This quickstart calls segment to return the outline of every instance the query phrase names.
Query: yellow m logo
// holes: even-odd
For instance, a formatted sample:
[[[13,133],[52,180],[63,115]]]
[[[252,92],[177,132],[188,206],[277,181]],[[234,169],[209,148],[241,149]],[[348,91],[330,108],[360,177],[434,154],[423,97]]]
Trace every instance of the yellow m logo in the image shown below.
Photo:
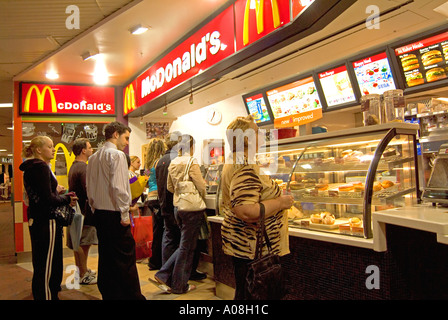
[[[249,43],[249,18],[250,8],[255,9],[256,21],[257,31],[258,35],[264,31],[264,0],[247,0],[245,8],[243,28],[243,44],[246,45]],[[280,27],[280,17],[277,0],[271,0],[272,14],[274,28]]]
[[[125,115],[130,112],[136,108],[135,93],[134,91],[133,84],[130,84],[130,85],[126,87],[124,97],[124,113]]]
[[[49,93],[51,101],[51,112],[53,113],[57,113],[57,106],[56,101],[53,90],[47,85],[45,86],[44,87],[42,91],[41,92],[37,86],[38,85],[32,85],[29,89],[25,98],[23,111],[26,112],[30,112],[30,102],[32,94],[34,91],[36,94],[38,111],[43,111],[45,106],[44,105],[45,97],[47,92]]]

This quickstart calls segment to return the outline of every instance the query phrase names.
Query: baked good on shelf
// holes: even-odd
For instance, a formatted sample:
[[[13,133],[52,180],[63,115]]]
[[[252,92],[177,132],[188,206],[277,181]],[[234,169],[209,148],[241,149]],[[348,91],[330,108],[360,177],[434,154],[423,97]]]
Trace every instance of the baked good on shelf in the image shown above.
[[[290,220],[298,219],[303,218],[303,213],[293,205],[290,209],[287,210],[288,218]]]
[[[338,188],[339,191],[353,191],[353,187],[354,188],[352,184],[343,184],[345,185],[340,185]]]
[[[304,184],[300,182],[295,181],[291,181],[289,185],[290,189],[293,190],[297,190],[302,189],[304,188]]]
[[[349,223],[351,227],[358,227],[362,225],[362,221],[358,218],[356,217],[354,217],[349,219]]]
[[[319,224],[322,223],[322,219],[321,214],[312,214],[310,218],[310,221],[313,223]]]
[[[334,215],[329,212],[324,212],[321,214],[322,218],[322,223],[328,225],[333,225],[335,223],[335,219]]]
[[[284,182],[282,179],[274,179],[274,183],[275,182],[280,185],[281,184]]]
[[[383,157],[388,157],[395,156],[396,154],[396,149],[394,148],[389,148],[383,152]]]
[[[341,156],[344,157],[350,155],[353,151],[354,150],[348,149],[343,151],[342,150]]]
[[[354,185],[353,190],[355,192],[360,192],[364,191],[364,185],[362,184],[358,185]]]
[[[381,182],[377,181],[375,181],[373,185],[373,191],[379,191],[383,189]]]
[[[328,190],[328,184],[324,183],[319,183],[314,186],[319,190],[317,191],[323,191]]]
[[[385,180],[381,182],[381,184],[384,189],[389,188],[395,185],[394,184],[392,181],[388,180]]]

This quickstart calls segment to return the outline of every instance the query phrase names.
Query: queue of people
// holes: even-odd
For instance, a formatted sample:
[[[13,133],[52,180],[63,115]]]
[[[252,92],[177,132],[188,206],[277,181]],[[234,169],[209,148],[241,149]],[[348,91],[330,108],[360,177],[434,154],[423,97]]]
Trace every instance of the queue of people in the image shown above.
[[[69,189],[77,194],[63,194],[67,191],[60,187],[49,166],[55,151],[50,137],[38,136],[23,150],[23,156],[29,158],[19,166],[24,173],[24,184],[29,203],[28,215],[31,238],[34,273],[32,286],[34,299],[58,299],[62,277],[62,226],[58,226],[52,213],[55,208],[62,205],[74,206],[78,203],[85,218],[80,247],[74,252],[76,264],[79,268],[81,284],[96,284],[104,300],[143,300],[136,266],[135,243],[131,231],[132,212],[133,208],[129,180],[130,175],[137,175],[142,161],[137,157],[129,157],[122,151],[128,146],[131,129],[119,122],[113,122],[106,125],[104,130],[106,143],[93,155],[90,143],[82,139],[76,140],[72,148],[76,158],[69,173]],[[181,212],[174,204],[179,196],[177,185],[183,179],[188,162],[193,161],[186,175],[205,200],[206,185],[197,160],[193,158],[195,141],[192,136],[174,132],[167,135],[164,140],[156,139],[151,140],[145,159],[143,174],[147,174],[149,191],[145,202],[153,218],[153,231],[152,257],[149,261],[149,269],[157,271],[154,276],[160,287],[168,293],[183,294],[196,288],[187,281],[204,279],[206,275],[196,270],[198,264],[202,238],[201,228],[208,223],[204,210]],[[245,299],[244,277],[247,271],[246,265],[255,258],[253,252],[260,201],[264,204],[266,211],[266,226],[268,235],[273,237],[273,252],[282,255],[289,253],[286,215],[284,211],[292,206],[293,198],[289,195],[283,195],[276,183],[261,174],[257,165],[250,161],[248,151],[250,142],[245,132],[250,129],[257,133],[258,129],[253,119],[249,116],[236,118],[227,128],[233,133],[228,136],[229,144],[234,147],[222,173],[222,205],[224,213],[222,228],[223,251],[233,258],[236,287],[235,299]],[[87,268],[87,259],[90,246],[98,243],[98,269],[96,273]],[[244,151],[238,153],[235,147],[239,140],[243,141]]]

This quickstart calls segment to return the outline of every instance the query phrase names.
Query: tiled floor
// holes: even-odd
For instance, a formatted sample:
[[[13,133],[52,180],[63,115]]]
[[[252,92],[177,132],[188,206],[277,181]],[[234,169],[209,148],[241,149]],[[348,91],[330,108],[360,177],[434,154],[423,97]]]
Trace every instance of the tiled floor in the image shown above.
[[[161,290],[154,282],[148,279],[154,279],[154,275],[157,271],[150,271],[145,261],[137,264],[142,293],[148,300],[220,300],[215,295],[215,283],[211,277],[201,281],[191,281],[188,283],[196,285],[196,289],[188,293],[180,295],[176,294],[168,294]],[[32,299],[31,290],[32,268],[31,262],[23,262],[15,264],[4,264],[0,265],[0,300],[28,300]],[[74,257],[64,257],[64,272],[62,284],[62,290],[59,295],[61,300],[96,300],[101,299],[101,295],[96,285],[80,285],[79,289],[74,286],[73,275]],[[93,270],[97,269],[97,253],[89,253],[88,267]]]

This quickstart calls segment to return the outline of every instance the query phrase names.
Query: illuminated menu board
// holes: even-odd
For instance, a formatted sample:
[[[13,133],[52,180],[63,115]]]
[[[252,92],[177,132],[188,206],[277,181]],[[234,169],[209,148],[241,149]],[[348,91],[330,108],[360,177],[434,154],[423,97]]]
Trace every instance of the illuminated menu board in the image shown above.
[[[248,112],[255,119],[256,123],[261,124],[272,121],[271,120],[271,118],[268,112],[265,100],[262,93],[249,97],[244,98]]]
[[[347,103],[356,101],[356,97],[354,92],[352,86],[347,70],[346,66],[342,66],[323,72],[319,73],[319,80],[322,87],[323,91],[328,107],[335,106]]]
[[[320,119],[322,116],[322,107],[314,81],[313,77],[309,77],[304,79],[290,83],[266,92],[274,118],[274,126],[278,128],[296,126],[308,123]]]
[[[371,94],[382,94],[388,90],[396,89],[395,81],[394,81],[390,65],[386,53],[386,52],[374,55],[352,63],[357,81],[362,95]]]
[[[444,32],[444,33],[402,46],[394,50],[406,83],[406,87],[411,87],[427,83],[438,81],[447,78],[448,70],[448,32]]]

